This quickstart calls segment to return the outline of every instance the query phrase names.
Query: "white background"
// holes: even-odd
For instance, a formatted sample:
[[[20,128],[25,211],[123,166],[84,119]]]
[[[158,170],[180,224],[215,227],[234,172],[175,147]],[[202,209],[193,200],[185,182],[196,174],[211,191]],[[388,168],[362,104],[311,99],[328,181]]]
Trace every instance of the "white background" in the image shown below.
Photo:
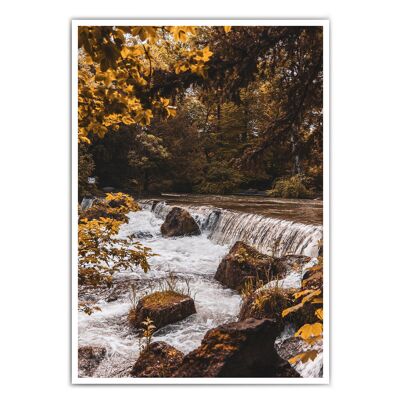
[[[395,1],[284,1],[267,2],[247,0],[242,2],[206,0],[196,2],[170,1],[67,1],[5,1],[1,4],[0,81],[1,85],[0,224],[1,239],[0,392],[4,399],[31,398],[49,399],[172,398],[177,399],[215,397],[234,399],[262,396],[290,399],[318,396],[324,399],[372,396],[387,399],[397,397],[400,390],[395,385],[399,375],[398,325],[399,241],[399,125],[400,105],[398,12]],[[86,386],[70,386],[70,380],[69,195],[70,89],[69,74],[70,18],[118,18],[214,17],[219,18],[329,18],[331,22],[331,205],[331,384],[327,386],[178,387]]]

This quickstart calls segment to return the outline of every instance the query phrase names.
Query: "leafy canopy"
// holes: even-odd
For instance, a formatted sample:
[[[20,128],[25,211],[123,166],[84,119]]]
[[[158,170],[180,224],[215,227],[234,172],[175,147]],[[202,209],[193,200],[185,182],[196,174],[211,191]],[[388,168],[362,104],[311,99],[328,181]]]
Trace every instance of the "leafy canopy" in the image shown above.
[[[91,134],[103,138],[109,129],[116,131],[123,124],[128,126],[133,124],[148,125],[157,113],[167,117],[173,117],[176,112],[169,99],[152,90],[154,72],[162,67],[155,56],[163,46],[173,46],[175,57],[166,68],[177,74],[189,71],[204,79],[207,75],[207,63],[213,54],[208,47],[194,48],[190,39],[196,35],[197,27],[187,26],[162,26],[158,27],[148,26],[137,27],[119,26],[84,26],[79,28],[78,38],[79,52],[78,81],[78,97],[79,141],[89,143]]]

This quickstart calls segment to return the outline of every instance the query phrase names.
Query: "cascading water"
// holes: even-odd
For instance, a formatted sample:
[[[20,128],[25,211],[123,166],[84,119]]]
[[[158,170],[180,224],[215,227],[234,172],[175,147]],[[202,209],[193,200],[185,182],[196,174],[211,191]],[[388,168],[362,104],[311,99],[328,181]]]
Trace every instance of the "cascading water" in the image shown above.
[[[160,233],[160,227],[172,206],[165,203],[146,200],[141,202],[142,210],[129,214],[129,222],[121,227],[119,235],[123,237],[133,236],[144,245],[151,248],[156,255],[149,259],[151,270],[147,273],[138,270],[119,273],[115,276],[113,289],[93,290],[83,291],[80,295],[81,299],[98,302],[102,310],[89,316],[83,313],[79,313],[79,345],[98,345],[107,347],[107,355],[95,372],[95,377],[111,377],[128,376],[129,370],[139,355],[139,340],[137,334],[129,329],[126,317],[132,305],[130,295],[130,283],[134,282],[138,285],[138,297],[145,295],[152,283],[164,278],[171,272],[182,278],[189,278],[191,294],[195,299],[197,313],[180,322],[166,326],[155,333],[154,340],[166,342],[186,353],[198,347],[206,332],[210,329],[224,323],[236,321],[241,299],[237,292],[225,288],[213,279],[215,273],[220,261],[235,241],[242,240],[265,253],[271,252],[277,255],[290,253],[308,255],[314,257],[318,255],[318,242],[322,237],[322,226],[309,225],[256,215],[226,210],[208,206],[184,206],[196,220],[202,231],[201,236],[172,238],[163,238]],[[312,377],[318,375],[322,361],[322,355],[313,362],[296,367],[302,376]],[[284,287],[295,285],[299,280],[297,274],[295,277],[287,276]],[[110,300],[112,294],[117,293],[116,299]],[[277,341],[284,339],[284,333]]]
[[[119,235],[123,238],[134,234],[142,244],[151,248],[156,255],[149,259],[151,269],[147,274],[139,270],[119,273],[115,278],[115,287],[119,291],[117,300],[109,303],[105,299],[110,292],[103,293],[93,292],[85,294],[88,300],[100,300],[98,303],[102,310],[89,316],[83,313],[79,313],[79,345],[98,345],[107,347],[107,356],[96,371],[95,377],[111,377],[126,376],[139,354],[139,341],[137,335],[131,332],[127,323],[127,315],[131,306],[128,281],[138,281],[140,285],[138,297],[145,295],[151,283],[166,277],[171,272],[182,278],[190,278],[190,291],[195,300],[197,313],[180,322],[166,326],[155,333],[154,340],[167,342],[185,353],[198,347],[206,332],[210,329],[221,324],[234,321],[239,311],[240,297],[236,292],[225,288],[213,279],[214,274],[221,259],[229,250],[227,246],[216,244],[210,241],[205,233],[196,237],[163,238],[159,232],[163,220],[147,209],[129,214],[129,223],[122,225]]]
[[[254,247],[262,253],[278,256],[286,254],[299,254],[314,257],[318,256],[319,242],[322,238],[322,226],[318,225],[308,225],[285,220],[270,218],[260,215],[225,210],[204,206],[191,206],[187,207],[183,206],[192,214],[203,231],[208,233],[210,239],[215,243],[231,246],[237,241],[241,240]],[[158,202],[154,205],[151,201],[143,202],[144,207],[152,207],[155,214],[163,219],[173,207],[163,202]]]

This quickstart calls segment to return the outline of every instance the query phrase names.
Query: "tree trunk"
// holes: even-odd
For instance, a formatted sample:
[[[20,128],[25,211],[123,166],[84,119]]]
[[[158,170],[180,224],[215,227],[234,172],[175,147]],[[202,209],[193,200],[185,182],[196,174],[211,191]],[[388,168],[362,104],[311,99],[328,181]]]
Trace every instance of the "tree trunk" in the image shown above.
[[[296,131],[292,130],[290,140],[291,144],[292,162],[292,175],[300,174],[301,172],[300,159],[298,151],[298,143]]]

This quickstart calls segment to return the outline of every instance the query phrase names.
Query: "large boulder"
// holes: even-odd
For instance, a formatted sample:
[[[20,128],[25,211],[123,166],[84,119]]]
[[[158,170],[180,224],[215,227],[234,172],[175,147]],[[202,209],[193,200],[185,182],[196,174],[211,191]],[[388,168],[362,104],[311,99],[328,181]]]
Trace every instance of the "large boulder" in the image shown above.
[[[129,314],[128,319],[131,325],[136,328],[143,328],[143,322],[149,317],[152,321],[154,326],[158,329],[169,324],[177,322],[195,313],[196,313],[195,305],[193,299],[188,296],[172,291],[161,291],[159,292],[155,292],[140,299],[135,309],[131,310]]]
[[[184,357],[181,366],[173,373],[174,377],[299,377],[298,373],[292,368],[288,362],[280,358],[275,349],[274,344],[280,328],[273,320],[267,319],[258,320],[251,318],[243,321],[222,325],[207,332],[199,347]]]
[[[106,355],[106,348],[101,346],[82,346],[78,348],[78,361],[79,377],[91,377],[98,367],[99,365]]]
[[[246,282],[259,280],[265,283],[276,278],[285,271],[280,264],[276,263],[274,258],[270,256],[261,253],[252,247],[240,241],[237,241],[226,256],[221,261],[214,278],[228,287],[239,291],[244,288]]]
[[[168,214],[164,222],[161,227],[161,232],[164,237],[187,236],[200,235],[200,229],[198,225],[189,212],[183,209],[178,207],[174,207]]]
[[[136,377],[170,377],[176,370],[182,362],[183,358],[183,353],[164,342],[152,342],[140,355],[132,369],[131,376]]]

